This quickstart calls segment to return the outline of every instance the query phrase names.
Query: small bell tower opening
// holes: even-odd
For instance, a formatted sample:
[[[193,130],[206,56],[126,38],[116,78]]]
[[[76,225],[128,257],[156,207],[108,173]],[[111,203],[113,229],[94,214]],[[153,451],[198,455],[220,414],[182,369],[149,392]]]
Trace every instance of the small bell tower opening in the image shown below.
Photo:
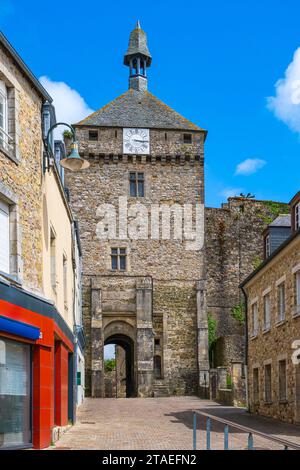
[[[124,57],[124,64],[128,66],[130,70],[129,81],[129,88],[138,91],[143,91],[147,90],[147,67],[150,67],[152,58],[148,49],[146,33],[142,29],[138,20],[135,29],[130,33],[129,44],[127,51]]]

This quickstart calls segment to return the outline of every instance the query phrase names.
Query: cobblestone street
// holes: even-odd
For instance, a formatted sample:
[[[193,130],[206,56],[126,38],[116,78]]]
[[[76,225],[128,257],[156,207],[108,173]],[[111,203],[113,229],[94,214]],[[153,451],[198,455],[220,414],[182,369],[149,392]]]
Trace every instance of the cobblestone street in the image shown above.
[[[250,415],[242,409],[221,406],[213,402],[201,400],[196,397],[170,397],[172,398],[122,399],[86,399],[84,403],[79,409],[76,424],[67,432],[61,438],[52,449],[60,450],[65,449],[129,450],[187,450],[192,449],[192,410],[206,412],[234,422],[295,443],[300,444],[300,426],[285,424],[270,419]],[[247,444],[247,435],[233,428],[229,440],[229,447],[235,449],[244,449]],[[223,449],[223,426],[212,423],[211,449]],[[197,448],[203,449],[205,441],[204,418],[198,418]],[[271,443],[262,438],[254,436],[254,447],[259,448],[268,448],[277,449],[281,447],[276,444]]]

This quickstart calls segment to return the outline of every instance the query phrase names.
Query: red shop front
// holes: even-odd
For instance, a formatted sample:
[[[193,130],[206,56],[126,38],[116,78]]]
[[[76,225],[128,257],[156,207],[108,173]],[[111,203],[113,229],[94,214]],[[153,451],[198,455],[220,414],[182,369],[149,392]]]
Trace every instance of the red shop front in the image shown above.
[[[71,330],[57,311],[54,305],[42,299],[14,286],[0,282],[0,449],[33,447],[38,449],[48,447],[51,442],[51,431],[54,426],[64,426],[75,419],[74,412],[74,377],[73,354],[74,350],[73,335]]]

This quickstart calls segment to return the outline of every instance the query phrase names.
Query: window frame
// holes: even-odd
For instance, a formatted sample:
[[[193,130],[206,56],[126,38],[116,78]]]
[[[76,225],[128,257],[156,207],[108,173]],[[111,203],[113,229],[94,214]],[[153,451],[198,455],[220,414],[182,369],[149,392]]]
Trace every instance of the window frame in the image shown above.
[[[128,256],[127,247],[122,246],[120,247],[112,246],[110,251],[111,263],[111,270],[115,272],[126,272],[128,269],[128,261],[127,254]],[[125,269],[121,268],[121,260],[125,261],[124,262],[124,268]],[[117,261],[116,262],[116,266],[114,269],[113,264],[113,260]],[[115,251],[115,253],[112,252]]]
[[[259,379],[259,367],[253,367],[252,372],[252,381],[253,387],[252,391],[253,395],[253,403],[259,403],[260,400],[259,399],[260,388]],[[255,372],[257,372],[257,381],[256,383],[254,379],[255,375]]]
[[[272,403],[272,395],[273,397],[272,390],[272,365],[270,362],[264,364],[264,400],[266,404],[268,404]],[[267,369],[271,371],[270,372],[268,383],[267,382],[267,376],[266,371]],[[267,388],[267,385],[269,385],[269,388]]]
[[[294,216],[295,230],[298,230],[300,227],[300,202],[299,202],[295,205],[294,212]]]
[[[10,223],[11,223],[10,210],[10,204],[5,200],[1,198],[0,199],[0,212],[5,216],[3,217],[7,219],[7,225],[5,224],[6,229],[5,231],[7,236],[6,243],[6,247],[4,247],[5,259],[2,266],[1,264],[0,266],[0,272],[2,272],[5,274],[10,275],[11,271],[10,266],[11,244]],[[1,231],[3,231],[3,227],[2,226]]]
[[[50,230],[50,279],[52,291],[56,294],[57,294],[57,276],[56,255],[56,233],[53,227],[51,225]]]
[[[268,234],[267,236],[266,234],[265,241],[265,253],[267,259],[270,256],[271,252],[270,247],[271,249],[270,244],[270,234]]]
[[[63,289],[64,307],[66,311],[68,308],[68,260],[67,256],[65,252],[63,252]]]
[[[193,133],[183,133],[183,143],[186,144],[191,144],[193,143],[192,134]],[[187,138],[188,136],[188,140]]]
[[[256,337],[258,334],[259,329],[258,320],[258,300],[251,305],[251,313],[252,323],[251,334],[252,338]]]
[[[277,322],[279,322],[279,323],[284,321],[286,317],[286,290],[285,281],[284,281],[277,285]]]
[[[95,142],[99,141],[99,131],[97,130],[89,130],[88,133],[88,140],[91,142]],[[96,138],[91,138],[91,134],[94,133],[96,136]]]
[[[271,299],[270,292],[263,294],[263,328],[264,332],[270,331],[271,327]],[[268,316],[268,322],[266,321],[267,317]],[[266,309],[266,306],[268,306],[268,309]],[[265,301],[269,300],[268,301],[268,302]],[[268,315],[266,315],[267,312]]]
[[[300,310],[300,269],[294,273],[294,305],[297,311]]]
[[[133,198],[144,198],[145,196],[145,186],[146,186],[145,182],[146,180],[144,171],[130,171],[128,176],[129,182],[129,196]],[[142,191],[140,191],[140,184],[142,184]],[[132,186],[134,190],[132,192]],[[143,176],[138,176],[141,175]]]
[[[281,402],[286,402],[287,400],[287,391],[288,393],[287,386],[287,362],[286,358],[283,358],[278,360],[278,401]],[[281,396],[282,389],[281,378],[281,373],[280,367],[283,362],[285,364],[284,387],[284,396]]]

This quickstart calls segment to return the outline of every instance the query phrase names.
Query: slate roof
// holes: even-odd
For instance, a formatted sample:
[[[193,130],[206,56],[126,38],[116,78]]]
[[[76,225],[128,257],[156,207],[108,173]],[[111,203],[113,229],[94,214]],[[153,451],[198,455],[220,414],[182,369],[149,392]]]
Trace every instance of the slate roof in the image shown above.
[[[281,214],[274,220],[269,225],[269,227],[291,227],[291,215],[289,214]]]
[[[76,124],[77,125],[113,127],[134,127],[149,128],[172,129],[202,131],[206,133],[206,131],[185,118],[147,91],[138,91],[130,89],[108,104]]]
[[[150,66],[152,58],[147,45],[147,37],[145,32],[141,29],[139,21],[138,21],[134,30],[130,34],[129,43],[127,51],[124,57],[124,64],[129,66],[130,57],[140,54],[147,58],[147,65]]]

